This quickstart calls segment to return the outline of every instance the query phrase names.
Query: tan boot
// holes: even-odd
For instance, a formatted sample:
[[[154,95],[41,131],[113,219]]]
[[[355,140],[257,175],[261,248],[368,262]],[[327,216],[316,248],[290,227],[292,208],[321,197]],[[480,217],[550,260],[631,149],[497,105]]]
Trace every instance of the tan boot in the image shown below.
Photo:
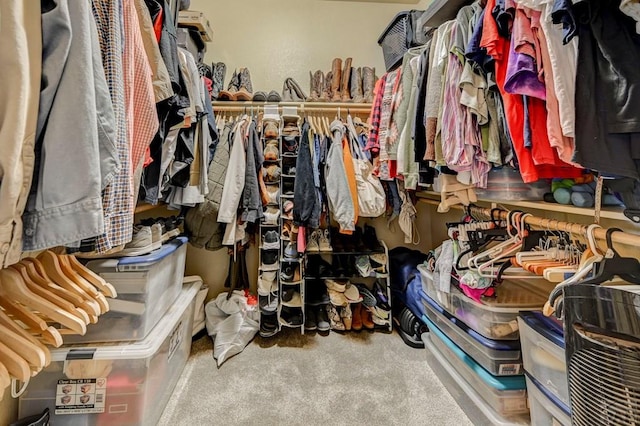
[[[352,312],[352,322],[351,326],[353,331],[358,331],[362,330],[363,325],[362,318],[362,304],[360,303],[356,303],[358,304],[353,305]]]
[[[333,76],[332,72],[330,71],[325,74],[325,75],[323,92],[321,96],[321,98],[323,98],[325,102],[330,102],[333,95],[332,90],[331,92],[331,87]]]
[[[318,101],[322,102],[326,102],[327,101],[327,97],[325,85],[325,79],[323,71],[317,70],[314,76],[318,93]]]
[[[363,92],[363,85],[361,68],[356,68],[358,69],[353,68],[351,75],[351,98],[354,103],[361,103],[364,101]]]
[[[375,328],[375,325],[372,319],[372,314],[368,309],[363,306],[361,310],[361,316],[363,327],[367,329],[371,330]]]
[[[363,87],[364,97],[364,102],[368,103],[372,103],[373,101],[375,81],[375,68],[363,67],[362,74]]]
[[[310,71],[309,73],[310,77],[310,93],[309,97],[306,101],[317,102],[319,99],[319,92],[317,79],[315,74]]]
[[[351,76],[352,69],[351,66],[352,62],[352,58],[347,58],[344,62],[344,67],[342,72],[341,93],[341,98],[342,102],[351,102],[351,98],[350,94],[349,87]]]
[[[332,94],[331,101],[334,102],[341,102],[341,95],[340,91],[342,71],[342,61],[339,57],[333,60],[332,67],[332,71],[331,90]]]

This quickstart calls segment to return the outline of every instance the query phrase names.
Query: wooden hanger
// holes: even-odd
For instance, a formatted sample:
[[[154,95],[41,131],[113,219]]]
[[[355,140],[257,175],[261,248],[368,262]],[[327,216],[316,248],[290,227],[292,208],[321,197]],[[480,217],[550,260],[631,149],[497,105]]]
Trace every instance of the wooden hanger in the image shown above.
[[[65,275],[62,270],[55,254],[45,251],[38,256],[36,266],[40,274],[46,277],[51,281],[81,297],[86,303],[83,308],[89,308],[88,312],[92,323],[94,323],[92,316],[95,317],[99,316],[101,312],[101,308],[97,301],[90,296],[83,288],[79,286],[72,280]]]
[[[42,285],[42,280],[39,284],[32,277],[27,270],[28,266],[25,264],[20,262],[10,266],[13,270],[14,269],[20,273],[22,278],[29,289],[37,295],[50,301],[59,307],[67,311],[76,316],[85,322],[85,324],[89,324],[89,317],[85,310],[77,307],[72,303],[56,294],[54,290],[46,285]]]
[[[90,296],[93,299],[100,305],[100,314],[103,314],[109,311],[109,305],[104,295],[98,292],[96,288],[89,282],[83,278],[71,267],[70,263],[66,261],[64,256],[53,255],[56,257],[63,273],[77,285],[85,290]]]
[[[45,366],[47,360],[46,359],[45,351],[40,347],[32,342],[21,334],[16,332],[11,328],[1,323],[0,324],[0,333],[3,337],[3,342],[13,351],[24,359],[29,365],[32,372],[36,373],[41,371]]]
[[[68,255],[64,257],[72,268],[82,277],[101,291],[108,297],[113,298],[117,298],[117,291],[113,285],[107,282],[100,276],[83,265],[75,256]]]
[[[74,333],[82,335],[86,334],[86,324],[77,317],[57,306],[48,300],[37,295],[29,290],[19,273],[12,269],[2,269],[0,272],[0,293],[36,311],[52,320],[57,322],[66,327]],[[61,334],[65,334],[66,330],[60,330]]]
[[[13,320],[0,309],[0,323],[11,329],[16,333],[20,335],[28,340],[32,343],[40,348],[43,352],[45,356],[45,367],[49,365],[51,361],[51,354],[48,348],[39,340],[33,335],[23,328],[15,321]],[[62,338],[58,332],[58,336],[60,336],[60,346],[62,343]]]
[[[24,382],[28,382],[31,376],[31,372],[30,367],[26,360],[12,350],[2,342],[0,340],[0,363],[5,366],[10,376]]]
[[[3,393],[4,395],[4,390],[11,385],[11,377],[4,364],[0,363],[0,401],[2,401]]]

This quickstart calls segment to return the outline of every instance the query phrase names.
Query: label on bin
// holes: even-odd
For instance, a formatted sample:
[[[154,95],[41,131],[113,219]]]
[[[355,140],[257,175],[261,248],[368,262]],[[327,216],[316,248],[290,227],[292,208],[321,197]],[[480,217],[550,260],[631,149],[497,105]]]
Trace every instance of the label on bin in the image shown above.
[[[499,375],[517,375],[521,374],[521,364],[517,364],[516,363],[512,364],[501,364],[499,368]]]
[[[169,340],[169,344],[168,359],[171,360],[171,359],[179,347],[182,342],[184,338],[183,333],[184,335],[184,326],[183,321],[180,321],[173,331],[171,335]]]
[[[55,415],[104,413],[107,382],[107,378],[99,378],[97,379],[70,379],[58,380],[56,392],[56,400]]]

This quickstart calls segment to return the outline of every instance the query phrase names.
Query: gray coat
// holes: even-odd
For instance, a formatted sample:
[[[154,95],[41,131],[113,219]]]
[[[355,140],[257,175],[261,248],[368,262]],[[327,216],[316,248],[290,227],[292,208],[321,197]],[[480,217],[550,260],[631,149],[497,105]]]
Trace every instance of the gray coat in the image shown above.
[[[227,124],[215,152],[208,174],[208,182],[209,192],[205,197],[205,201],[196,207],[189,209],[185,218],[185,227],[190,238],[190,243],[197,248],[203,248],[213,251],[223,248],[222,243],[226,225],[217,221],[220,203],[222,196],[225,178],[229,162],[230,147],[229,144],[229,138],[231,131],[231,125]]]

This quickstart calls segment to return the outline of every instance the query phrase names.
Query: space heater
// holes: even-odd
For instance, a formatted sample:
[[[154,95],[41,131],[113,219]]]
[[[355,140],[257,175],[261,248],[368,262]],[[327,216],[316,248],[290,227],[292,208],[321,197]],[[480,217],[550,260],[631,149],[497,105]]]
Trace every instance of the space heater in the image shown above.
[[[640,425],[640,285],[633,285],[609,287],[597,285],[578,285],[567,286],[564,293],[565,336],[567,365],[573,425],[582,426],[612,425]]]

